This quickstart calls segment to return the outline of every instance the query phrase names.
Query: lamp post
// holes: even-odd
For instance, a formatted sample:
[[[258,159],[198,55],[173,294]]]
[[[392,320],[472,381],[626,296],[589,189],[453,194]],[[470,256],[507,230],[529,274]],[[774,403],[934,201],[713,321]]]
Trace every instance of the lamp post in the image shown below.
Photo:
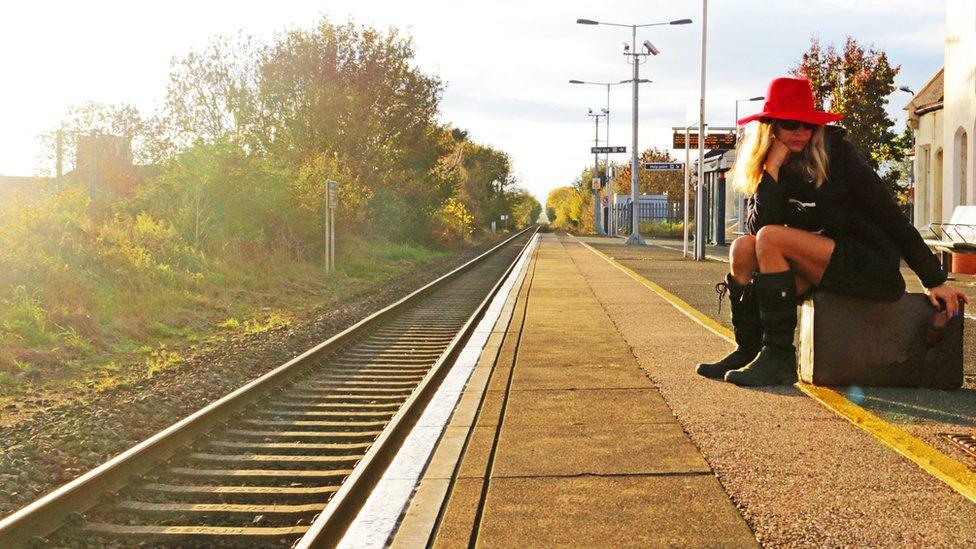
[[[611,86],[626,84],[631,82],[631,79],[622,80],[618,82],[600,82],[586,81],[575,79],[571,79],[568,83],[579,85],[600,85],[606,87],[607,105],[603,112],[606,114],[605,124],[606,122],[605,142],[608,147],[610,142],[609,138],[610,132],[609,118],[610,108],[610,90]],[[613,194],[609,174],[609,152],[605,154],[605,177],[604,185],[606,189],[605,192],[608,198],[608,213],[607,234],[613,236],[616,232],[613,216],[611,212],[615,211],[615,204],[612,204],[609,199]],[[638,83],[650,83],[650,80],[642,79]]]
[[[738,124],[739,116],[739,102],[749,102],[765,100],[765,96],[757,96],[752,98],[736,99],[735,103],[734,127],[736,128],[736,142],[737,144],[740,137],[740,125]],[[744,224],[745,206],[745,197],[741,195],[738,199],[738,220],[737,229],[739,233],[744,233],[745,228]]]
[[[631,178],[631,218],[632,224],[631,233],[626,243],[630,245],[643,245],[644,241],[639,232],[639,226],[637,198],[637,192],[639,185],[638,116],[638,103],[639,67],[642,58],[661,53],[648,39],[643,44],[643,52],[637,52],[636,35],[637,28],[664,25],[679,25],[692,23],[692,19],[685,19],[640,25],[603,22],[587,19],[577,19],[577,24],[590,25],[603,25],[632,28],[632,43],[624,45],[624,55],[632,58],[628,62],[633,65],[632,91],[632,148],[631,165],[632,169]]]

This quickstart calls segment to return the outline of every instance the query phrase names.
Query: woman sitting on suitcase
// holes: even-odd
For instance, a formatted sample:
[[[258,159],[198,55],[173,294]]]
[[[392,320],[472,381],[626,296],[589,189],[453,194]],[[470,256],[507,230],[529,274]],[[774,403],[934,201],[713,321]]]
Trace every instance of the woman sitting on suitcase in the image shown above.
[[[807,79],[777,78],[771,82],[763,112],[737,121],[747,127],[733,169],[733,186],[748,197],[746,220],[748,235],[735,239],[730,251],[730,273],[723,284],[731,297],[732,320],[738,349],[720,361],[698,365],[698,374],[748,386],[791,384],[797,381],[794,336],[798,298],[815,287],[861,298],[890,301],[898,300],[906,290],[899,263],[902,257],[918,276],[935,308],[943,302],[949,318],[957,313],[960,300],[969,303],[964,293],[945,284],[946,275],[922,238],[901,211],[876,173],[858,156],[842,128],[825,124],[842,119],[841,115],[815,110],[812,92]]]

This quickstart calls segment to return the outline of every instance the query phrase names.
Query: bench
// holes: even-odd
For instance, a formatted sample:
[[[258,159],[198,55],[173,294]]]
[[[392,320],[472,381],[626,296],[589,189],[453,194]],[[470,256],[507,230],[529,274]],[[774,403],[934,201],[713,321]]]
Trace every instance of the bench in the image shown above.
[[[976,206],[957,206],[954,210],[949,222],[945,223],[929,223],[929,229],[939,238],[935,239],[925,239],[925,243],[931,248],[940,252],[940,257],[944,270],[949,271],[948,267],[952,253],[971,254],[976,254]]]
[[[803,382],[829,386],[853,386],[922,387],[940,389],[959,389],[963,383],[963,313],[953,318],[942,331],[931,331],[933,318],[936,313],[925,294],[907,293],[897,302],[878,302],[819,291],[802,303],[799,327],[799,377]]]

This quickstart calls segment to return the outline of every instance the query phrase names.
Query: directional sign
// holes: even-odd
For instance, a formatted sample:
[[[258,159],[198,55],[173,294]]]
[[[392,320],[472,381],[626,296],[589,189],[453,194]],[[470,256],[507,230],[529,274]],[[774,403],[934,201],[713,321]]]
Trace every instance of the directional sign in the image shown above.
[[[338,205],[338,201],[337,182],[333,181],[328,181],[327,184],[327,204],[330,209],[335,209]]]
[[[591,153],[597,154],[612,153],[626,153],[626,146],[611,146],[603,147],[595,146],[591,148]]]
[[[653,162],[643,164],[644,169],[654,171],[679,171],[684,169],[684,164],[675,162]]]
[[[736,138],[735,134],[729,133],[709,133],[705,135],[704,149],[734,149],[736,144]],[[697,132],[688,134],[688,138],[689,143],[686,148],[684,132],[675,131],[673,135],[673,148],[678,149],[690,148],[694,149],[698,148],[698,136]]]

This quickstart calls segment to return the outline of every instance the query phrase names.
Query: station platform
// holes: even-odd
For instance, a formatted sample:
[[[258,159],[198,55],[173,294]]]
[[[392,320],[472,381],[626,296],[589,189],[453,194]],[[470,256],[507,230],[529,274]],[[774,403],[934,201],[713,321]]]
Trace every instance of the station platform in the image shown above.
[[[481,358],[402,519],[392,542],[393,547],[692,546],[915,546],[976,546],[976,460],[935,431],[975,432],[976,394],[971,384],[959,391],[862,390],[856,394],[792,386],[746,389],[695,375],[695,363],[725,355],[732,346],[724,329],[713,288],[727,268],[718,261],[696,263],[663,246],[626,247],[620,240],[544,234],[482,352]]]

